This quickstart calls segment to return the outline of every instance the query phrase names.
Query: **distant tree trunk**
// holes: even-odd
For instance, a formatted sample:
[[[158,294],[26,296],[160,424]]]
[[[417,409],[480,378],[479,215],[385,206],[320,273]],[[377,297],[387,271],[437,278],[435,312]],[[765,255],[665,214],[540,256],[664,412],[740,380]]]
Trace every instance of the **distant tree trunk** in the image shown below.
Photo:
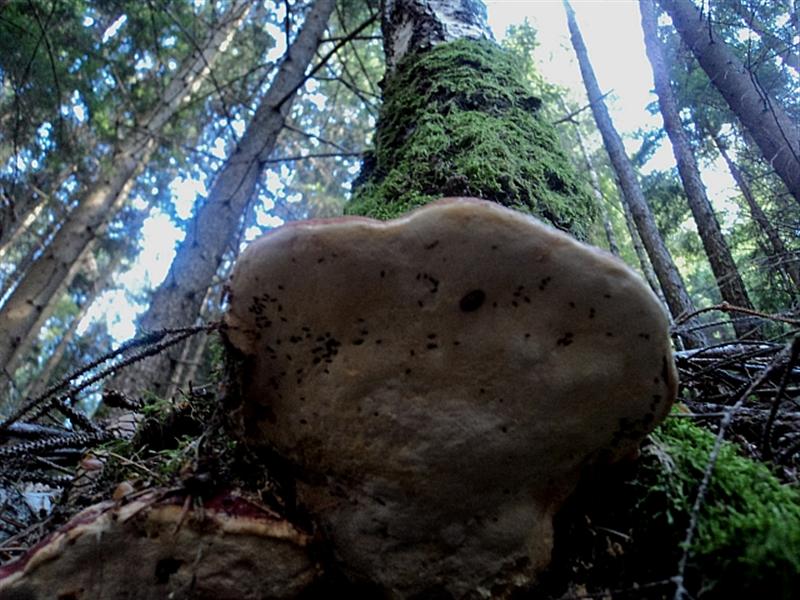
[[[707,195],[689,141],[682,124],[671,86],[658,33],[656,11],[652,0],[639,0],[646,50],[652,66],[656,91],[665,129],[669,137],[687,199],[722,299],[734,306],[749,309],[753,308],[744,284]],[[740,338],[753,333],[753,324],[746,320],[732,319],[732,324],[736,333]]]
[[[677,320],[681,316],[693,313],[695,309],[686,289],[681,276],[657,228],[653,214],[645,198],[633,167],[607,110],[572,8],[567,0],[564,0],[572,42],[576,53],[595,119],[599,128],[607,151],[622,188],[624,197],[629,206],[643,243],[654,269],[672,316]],[[686,346],[695,347],[703,343],[702,337],[696,332],[685,336]],[[693,320],[685,324],[690,328],[698,324]]]
[[[9,266],[13,265],[11,272],[2,280],[2,288],[0,291],[0,298],[5,298],[8,293],[12,290],[25,275],[27,271],[50,241],[59,224],[56,220],[47,224],[44,230],[35,236],[28,236],[28,247],[24,254],[14,261],[9,261]],[[0,254],[0,259],[9,259]],[[19,245],[21,240],[16,240]]]
[[[195,324],[200,315],[202,303],[218,272],[224,255],[234,241],[242,217],[254,196],[265,162],[271,154],[297,92],[305,80],[305,72],[314,56],[335,5],[335,0],[316,0],[306,15],[302,28],[287,53],[245,133],[215,178],[206,200],[200,205],[187,229],[187,235],[179,247],[166,279],[153,295],[149,308],[139,321],[140,328],[149,331]],[[132,393],[140,389],[164,396],[170,387],[173,372],[183,352],[182,347],[177,347],[120,372],[110,386]]]
[[[579,126],[577,122],[572,121],[573,128],[583,160],[589,176],[593,194],[596,200],[609,249],[612,254],[619,256],[620,252],[618,243],[610,220],[606,202],[601,189],[599,178],[590,158]],[[565,103],[560,98],[560,104],[563,111],[569,112]]]
[[[630,208],[618,179],[616,178],[614,182],[617,189],[623,211],[623,215],[633,248],[639,262],[640,268],[644,276],[650,287],[663,302],[666,306],[666,300],[643,244]]]
[[[725,161],[731,174],[742,194],[749,209],[752,218],[759,228],[769,244],[771,255],[779,269],[784,272],[795,287],[796,294],[800,293],[800,257],[793,256],[786,247],[775,228],[756,200],[755,196],[746,178],[737,165],[730,156],[727,150],[726,145],[721,138],[719,133],[706,129],[706,133],[710,136],[719,152]]]
[[[7,198],[7,192],[3,190],[0,202],[0,260],[4,257],[18,240],[39,217],[41,213],[52,200],[48,198],[77,170],[75,165],[67,165],[58,170],[56,174],[50,177],[42,176],[33,176],[31,181],[24,185],[20,185],[18,190],[13,191],[14,198]]]
[[[92,284],[91,289],[80,305],[77,313],[73,317],[66,330],[61,336],[55,348],[47,357],[43,368],[23,392],[23,398],[32,399],[38,396],[47,389],[67,350],[74,337],[81,322],[98,295],[106,288],[123,258],[123,254],[121,252],[110,260],[99,272]]]
[[[756,79],[735,54],[714,31],[701,11],[689,0],[659,0],[660,4],[669,14],[684,43],[689,47],[714,85],[720,92],[732,110],[752,136],[766,159],[772,166],[796,200],[800,204],[800,124],[793,121],[776,100],[757,84]]]
[[[192,55],[167,85],[160,101],[154,110],[142,120],[139,130],[130,132],[127,138],[121,141],[96,184],[88,189],[79,205],[73,210],[44,253],[31,267],[0,311],[0,338],[6,341],[0,345],[0,378],[4,374],[10,378],[31,346],[40,328],[52,310],[53,299],[65,290],[77,271],[80,260],[90,252],[98,236],[124,203],[137,175],[144,166],[157,145],[157,137],[164,125],[174,115],[209,72],[212,64],[227,45],[252,4],[247,0],[237,0],[231,7],[197,52]]]

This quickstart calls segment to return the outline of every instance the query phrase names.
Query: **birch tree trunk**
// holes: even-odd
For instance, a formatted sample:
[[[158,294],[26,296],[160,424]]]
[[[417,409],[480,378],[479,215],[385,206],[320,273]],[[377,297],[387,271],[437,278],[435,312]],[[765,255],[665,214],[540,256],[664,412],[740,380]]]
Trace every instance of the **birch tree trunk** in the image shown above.
[[[198,208],[187,230],[187,235],[179,247],[166,279],[153,295],[149,308],[140,320],[139,327],[147,332],[164,328],[194,325],[200,315],[203,300],[219,269],[225,254],[235,240],[241,219],[254,196],[258,179],[282,129],[297,92],[305,79],[305,73],[314,56],[335,5],[335,0],[317,0],[307,13],[301,29],[282,62],[269,89],[242,137],[217,175],[206,199]],[[180,346],[121,371],[111,384],[114,388],[129,392],[143,389],[159,395],[166,395],[175,368],[183,352]],[[235,256],[239,248],[232,248]]]
[[[752,219],[757,225],[768,242],[771,255],[779,269],[784,272],[800,294],[800,257],[795,256],[787,249],[778,232],[756,200],[755,196],[746,178],[729,154],[725,144],[718,133],[714,133],[707,129],[706,131],[713,141],[741,192],[749,209]]]
[[[649,258],[652,264],[670,311],[674,319],[693,313],[695,309],[686,289],[682,278],[657,228],[653,214],[644,196],[632,164],[626,153],[621,139],[617,133],[606,107],[573,11],[568,1],[564,0],[571,37],[593,113],[614,169]],[[702,338],[697,332],[684,337],[688,347],[695,347],[702,344]],[[693,318],[685,324],[690,328],[698,324]]]
[[[711,81],[725,99],[729,106],[752,136],[766,159],[785,184],[796,201],[800,204],[800,124],[793,121],[776,100],[758,85],[753,75],[734,53],[714,31],[705,15],[689,0],[658,0],[670,16],[684,43],[688,46]]]
[[[749,309],[753,307],[742,279],[709,200],[677,108],[664,58],[662,46],[658,36],[656,11],[652,0],[640,0],[641,19],[647,54],[651,62],[659,105],[665,128],[670,140],[685,193],[707,257],[723,300],[734,306]],[[738,338],[753,333],[752,322],[733,318],[732,323]]]
[[[226,48],[252,4],[247,0],[237,0],[231,6],[197,52],[193,54],[167,85],[161,100],[151,113],[141,120],[141,126],[119,143],[100,178],[86,193],[40,258],[33,264],[0,311],[0,339],[5,340],[0,346],[0,372],[10,379],[52,310],[53,300],[66,289],[76,272],[82,258],[90,252],[96,239],[124,203],[136,177],[148,160],[157,144],[157,136],[163,127],[197,88],[210,71],[211,66],[219,55]]]

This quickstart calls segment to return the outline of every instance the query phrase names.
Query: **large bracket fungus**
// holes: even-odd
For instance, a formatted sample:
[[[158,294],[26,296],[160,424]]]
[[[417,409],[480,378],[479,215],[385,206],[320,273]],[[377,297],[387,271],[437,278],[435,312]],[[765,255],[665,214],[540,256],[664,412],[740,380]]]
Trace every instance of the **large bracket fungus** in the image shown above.
[[[677,394],[666,312],[643,281],[619,260],[522,214],[489,202],[461,198],[441,200],[388,223],[358,217],[295,223],[277,229],[250,245],[238,261],[230,285],[230,307],[225,319],[228,340],[241,356],[230,411],[239,435],[246,443],[271,449],[292,468],[299,500],[328,535],[338,562],[352,577],[372,581],[403,597],[438,589],[452,596],[499,595],[530,581],[550,561],[553,516],[588,465],[616,460],[633,453],[644,436],[666,415]]]

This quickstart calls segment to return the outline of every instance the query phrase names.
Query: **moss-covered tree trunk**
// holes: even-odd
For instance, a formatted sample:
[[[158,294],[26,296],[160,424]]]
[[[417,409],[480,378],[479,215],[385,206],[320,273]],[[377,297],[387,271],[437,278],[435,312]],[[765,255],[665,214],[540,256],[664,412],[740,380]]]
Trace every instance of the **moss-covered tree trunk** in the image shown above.
[[[387,219],[442,196],[472,196],[490,200],[534,215],[580,238],[585,238],[595,216],[595,205],[584,186],[579,182],[559,144],[553,127],[539,113],[540,100],[532,95],[521,68],[512,55],[495,45],[485,21],[485,7],[479,2],[427,2],[409,0],[384,3],[383,25],[388,71],[384,87],[384,103],[375,136],[374,150],[366,159],[348,210],[351,214]]]

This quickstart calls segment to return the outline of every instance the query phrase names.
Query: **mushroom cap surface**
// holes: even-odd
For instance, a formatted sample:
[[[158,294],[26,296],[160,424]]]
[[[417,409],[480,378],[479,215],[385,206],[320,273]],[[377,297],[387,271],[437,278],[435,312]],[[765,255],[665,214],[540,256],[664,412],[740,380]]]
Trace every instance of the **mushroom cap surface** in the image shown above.
[[[295,469],[299,498],[327,531],[345,568],[406,595],[440,584],[456,597],[485,586],[508,585],[530,577],[550,560],[552,515],[591,462],[615,460],[634,452],[643,437],[664,418],[675,398],[677,382],[664,308],[637,274],[609,253],[581,243],[531,217],[484,200],[457,198],[438,201],[392,221],[348,218],[293,223],[270,232],[249,246],[238,260],[231,279],[225,336],[242,357],[231,415],[244,442],[273,449]]]

